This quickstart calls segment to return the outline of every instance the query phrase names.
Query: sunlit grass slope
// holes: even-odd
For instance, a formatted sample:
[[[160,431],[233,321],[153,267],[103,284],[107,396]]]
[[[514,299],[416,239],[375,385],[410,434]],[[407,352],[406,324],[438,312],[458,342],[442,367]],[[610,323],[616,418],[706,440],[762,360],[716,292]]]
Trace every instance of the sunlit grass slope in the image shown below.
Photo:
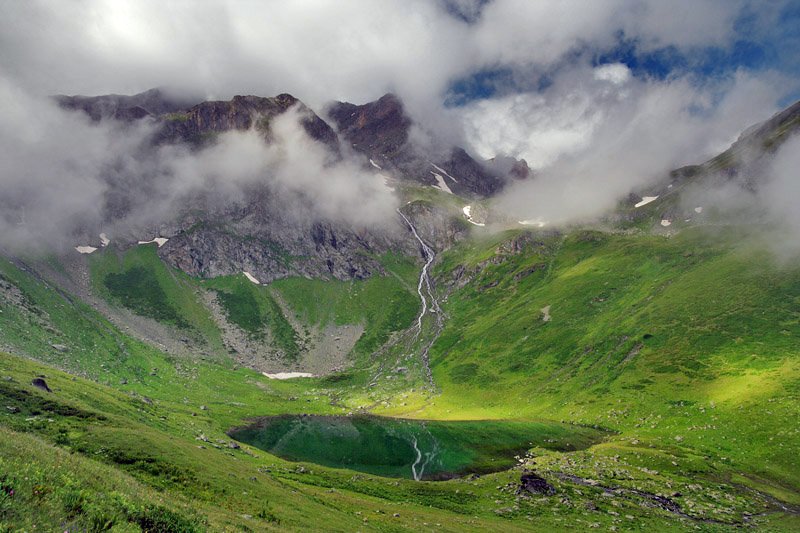
[[[567,235],[508,233],[490,241],[468,242],[448,252],[435,271],[441,291],[450,291],[445,308],[450,320],[432,351],[433,375],[443,394],[431,403],[389,408],[390,412],[450,418],[496,418],[534,416],[602,426],[619,431],[618,446],[635,442],[708,458],[709,469],[771,480],[774,492],[800,502],[800,429],[794,421],[800,420],[800,271],[794,263],[779,262],[749,234],[731,228],[686,230],[673,238],[578,231]]]

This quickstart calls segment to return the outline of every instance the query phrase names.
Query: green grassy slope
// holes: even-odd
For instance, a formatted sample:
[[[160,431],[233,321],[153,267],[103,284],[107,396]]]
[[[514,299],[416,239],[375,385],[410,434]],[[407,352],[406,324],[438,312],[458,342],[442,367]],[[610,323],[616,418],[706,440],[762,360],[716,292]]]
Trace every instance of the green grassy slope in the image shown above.
[[[419,301],[416,291],[416,279],[418,275],[414,266],[408,259],[394,254],[388,254],[380,259],[390,275],[373,277],[362,281],[313,280],[304,278],[291,278],[275,281],[272,286],[295,312],[297,319],[307,324],[318,326],[356,324],[363,324],[366,330],[354,347],[355,356],[363,363],[365,358],[376,350],[388,340],[391,333],[407,328],[412,322],[418,311]]]
[[[511,233],[487,242],[471,242],[448,252],[436,270],[440,286],[446,286],[463,267],[475,275],[468,284],[450,294],[445,309],[451,319],[432,351],[433,374],[443,393],[433,404],[393,405],[387,412],[425,417],[464,418],[536,416],[604,426],[622,432],[609,446],[612,454],[658,450],[663,475],[687,475],[686,466],[674,457],[691,456],[706,458],[701,471],[710,479],[716,476],[758,487],[794,503],[800,503],[800,431],[792,421],[800,419],[800,271],[792,265],[775,263],[749,234],[730,228],[688,230],[673,238],[605,234],[586,231],[560,236]],[[543,308],[549,306],[550,320],[545,322]]]
[[[155,244],[132,247],[123,253],[111,247],[89,256],[93,288],[96,293],[116,304],[127,308],[137,314],[156,320],[179,330],[175,335],[190,335],[202,337],[215,350],[222,351],[220,333],[208,310],[199,300],[194,280],[180,271],[167,267],[158,257]]]
[[[354,348],[353,359],[362,361],[388,339],[391,333],[405,328],[411,323],[419,305],[415,290],[416,266],[407,258],[391,253],[379,258],[388,274],[352,282],[313,280],[302,278],[288,278],[266,285],[255,285],[242,276],[225,276],[207,280],[194,279],[165,265],[157,256],[155,245],[133,247],[123,253],[108,249],[90,256],[94,291],[112,303],[125,307],[137,314],[154,319],[174,329],[176,335],[201,336],[213,350],[223,354],[220,331],[199,296],[201,290],[214,290],[227,319],[253,338],[259,339],[266,328],[272,334],[272,341],[284,354],[288,362],[296,360],[299,354],[298,333],[284,315],[276,296],[286,303],[300,327],[335,325],[364,325],[364,332]]]
[[[273,337],[273,344],[281,350],[287,360],[292,361],[297,359],[299,352],[297,333],[289,322],[268,288],[251,282],[242,275],[237,276],[227,276],[201,281],[203,286],[216,291],[218,300],[223,308],[229,321],[235,324],[253,338],[260,339],[263,335],[265,330],[269,330]]]
[[[495,487],[513,482],[516,474],[505,472],[484,477],[429,484],[370,476],[308,464],[289,463],[251,447],[232,448],[224,430],[250,412],[337,411],[315,397],[301,404],[291,398],[302,391],[300,384],[285,390],[272,389],[272,382],[258,387],[258,376],[248,375],[251,396],[242,395],[240,401],[208,402],[208,410],[196,409],[197,402],[209,392],[196,393],[179,375],[173,379],[174,394],[155,388],[149,401],[131,391],[115,390],[24,359],[0,353],[0,401],[6,408],[0,419],[0,484],[15,491],[0,503],[0,528],[16,530],[36,524],[38,529],[70,528],[97,531],[113,526],[120,531],[139,531],[146,520],[163,520],[175,526],[162,531],[242,531],[319,529],[321,523],[327,531],[402,531],[421,528],[445,531],[523,530],[535,514],[539,525],[551,530],[563,522],[579,525],[581,516],[570,516],[568,507],[557,503],[556,513],[527,501],[507,515],[495,512],[499,505],[512,509],[517,501],[512,491],[498,493]],[[666,516],[638,516],[638,523],[672,529]],[[30,384],[33,376],[44,376],[53,393],[42,392]],[[599,517],[600,523],[611,523],[611,517]],[[580,495],[568,487],[564,494]]]
[[[750,516],[749,523],[783,532],[799,526],[793,513],[775,514],[776,500],[800,506],[798,405],[800,316],[800,272],[790,264],[774,264],[749,234],[730,229],[687,230],[672,238],[577,231],[565,236],[514,231],[465,242],[440,257],[435,273],[449,321],[430,354],[439,395],[387,389],[385,402],[368,403],[378,412],[421,418],[475,420],[464,440],[479,439],[481,419],[554,420],[612,429],[607,441],[575,453],[535,447],[524,465],[542,474],[558,491],[555,497],[518,498],[514,493],[520,470],[436,483],[391,480],[308,464],[298,466],[253,448],[231,449],[225,432],[255,416],[297,413],[342,414],[364,403],[364,380],[330,378],[275,382],[225,359],[174,358],[121,332],[96,311],[42,281],[23,266],[1,260],[0,341],[15,351],[92,379],[88,381],[24,359],[0,354],[0,454],[5,482],[20,496],[0,502],[0,522],[9,529],[67,527],[90,530],[105,519],[122,531],[141,529],[144,515],[207,530],[306,529],[322,521],[332,530],[450,529],[455,530],[600,528],[722,531]],[[274,326],[269,301],[280,299],[305,325],[366,324],[367,331],[356,347],[361,377],[367,380],[371,353],[395,331],[409,326],[419,308],[414,289],[417,271],[401,257],[381,258],[390,275],[352,283],[289,279],[263,288],[236,277],[201,282],[168,270],[146,246],[120,257],[109,252],[92,258],[96,285],[112,274],[123,277],[122,289],[97,286],[110,301],[121,305],[136,285],[126,276],[140,266],[151,275],[178,318],[204,335],[209,314],[194,292],[202,287],[235,296],[222,307],[243,330]],[[45,375],[54,393],[42,393],[29,384],[36,375]],[[31,505],[42,491],[52,495],[40,509]],[[679,506],[679,512],[664,508],[662,496]],[[149,296],[139,301],[150,307],[160,296]],[[161,317],[179,331],[187,327]]]
[[[152,347],[126,337],[96,311],[73,296],[64,292],[33,275],[28,267],[0,258],[0,275],[10,289],[4,292],[8,296],[0,300],[0,333],[4,347],[83,375],[88,375],[100,381],[108,383],[123,378],[133,381],[144,379],[151,372],[166,368],[163,355]]]

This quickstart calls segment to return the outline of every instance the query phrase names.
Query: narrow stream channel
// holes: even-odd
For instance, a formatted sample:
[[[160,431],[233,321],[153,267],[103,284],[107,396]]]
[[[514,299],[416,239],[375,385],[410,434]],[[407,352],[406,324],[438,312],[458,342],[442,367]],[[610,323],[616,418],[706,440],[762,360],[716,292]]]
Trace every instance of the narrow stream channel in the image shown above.
[[[397,212],[403,219],[420,245],[426,260],[420,274],[417,291],[421,301],[422,307],[417,319],[415,339],[422,333],[422,324],[425,314],[435,314],[436,328],[431,338],[426,344],[421,353],[421,358],[425,371],[427,380],[432,388],[435,388],[429,361],[429,350],[443,329],[444,320],[438,300],[435,295],[429,272],[430,268],[436,257],[434,250],[421,237],[411,220],[398,207]],[[430,306],[427,304],[430,299]]]

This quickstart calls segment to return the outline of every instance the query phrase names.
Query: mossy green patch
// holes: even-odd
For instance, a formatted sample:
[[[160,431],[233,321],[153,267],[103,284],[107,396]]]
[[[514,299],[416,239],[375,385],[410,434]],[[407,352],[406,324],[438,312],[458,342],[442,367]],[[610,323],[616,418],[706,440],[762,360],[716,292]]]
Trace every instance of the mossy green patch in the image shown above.
[[[122,305],[138,314],[145,316],[183,328],[189,327],[188,323],[169,302],[166,293],[160,285],[154,273],[141,266],[135,266],[118,273],[107,273],[103,280],[103,284],[113,298]]]

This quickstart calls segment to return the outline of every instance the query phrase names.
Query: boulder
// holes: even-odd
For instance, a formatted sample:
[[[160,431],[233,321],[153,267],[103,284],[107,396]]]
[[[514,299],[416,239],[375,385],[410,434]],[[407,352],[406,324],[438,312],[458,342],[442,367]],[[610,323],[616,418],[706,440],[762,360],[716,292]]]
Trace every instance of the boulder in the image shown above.
[[[38,388],[43,391],[47,392],[52,393],[52,391],[44,379],[40,377],[38,377],[33,379],[31,383],[34,387]]]
[[[552,495],[556,492],[555,488],[551,485],[543,478],[533,472],[526,472],[521,475],[519,486],[516,491],[518,495],[527,493],[534,494]]]

